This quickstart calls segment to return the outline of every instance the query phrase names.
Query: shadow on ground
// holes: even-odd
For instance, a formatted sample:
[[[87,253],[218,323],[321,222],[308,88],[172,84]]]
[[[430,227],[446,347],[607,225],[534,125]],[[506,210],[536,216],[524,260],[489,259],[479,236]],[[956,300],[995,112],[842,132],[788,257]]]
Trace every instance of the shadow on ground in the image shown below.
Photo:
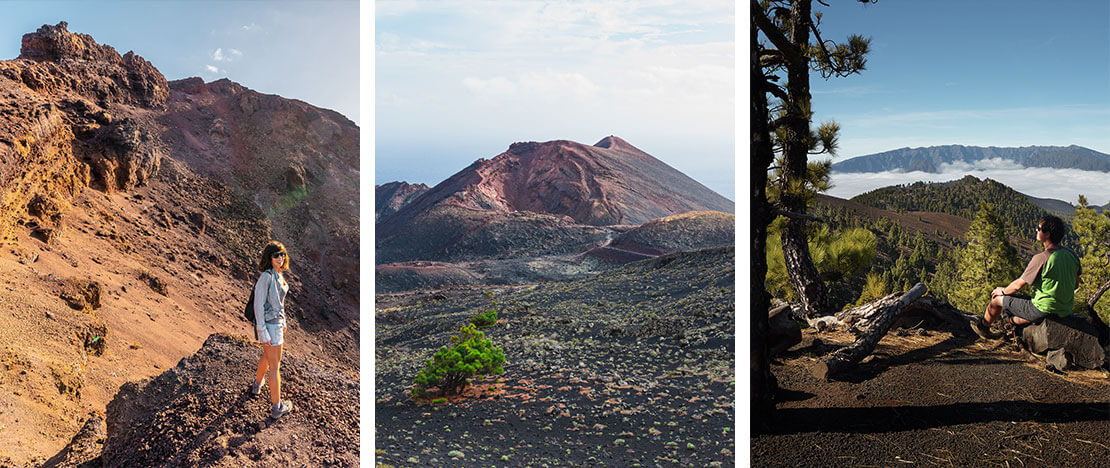
[[[916,430],[964,424],[974,424],[998,421],[1016,422],[1063,423],[1086,421],[1110,421],[1110,405],[1103,403],[1038,403],[1023,401],[998,401],[975,403],[959,403],[944,405],[853,408],[784,408],[776,410],[775,420],[766,433],[771,434],[789,434],[807,432],[875,433],[896,430]]]

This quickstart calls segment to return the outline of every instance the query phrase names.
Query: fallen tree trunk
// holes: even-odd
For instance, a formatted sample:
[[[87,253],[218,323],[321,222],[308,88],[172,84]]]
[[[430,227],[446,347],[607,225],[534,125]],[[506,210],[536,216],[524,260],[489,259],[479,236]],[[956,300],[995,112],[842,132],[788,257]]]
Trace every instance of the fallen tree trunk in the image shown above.
[[[850,345],[834,352],[813,367],[811,372],[818,378],[827,379],[848,367],[857,363],[872,352],[877,344],[895,322],[906,306],[925,294],[927,287],[922,283],[918,283],[907,292],[893,294],[859,307],[840,312],[837,319],[841,322],[859,330],[855,341]]]

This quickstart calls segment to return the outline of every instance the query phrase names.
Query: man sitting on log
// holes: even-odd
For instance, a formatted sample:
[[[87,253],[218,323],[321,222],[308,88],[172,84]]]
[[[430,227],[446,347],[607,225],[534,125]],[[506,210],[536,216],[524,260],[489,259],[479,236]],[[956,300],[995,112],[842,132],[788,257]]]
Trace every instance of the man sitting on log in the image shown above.
[[[998,338],[990,330],[990,325],[1001,316],[1008,317],[1011,324],[1019,326],[1042,321],[1048,314],[1065,317],[1071,314],[1074,301],[1074,292],[1079,281],[1080,263],[1077,255],[1069,249],[1059,245],[1066,233],[1066,226],[1061,218],[1049,214],[1040,220],[1036,229],[1036,239],[1043,243],[1045,250],[1033,257],[1022,275],[1005,287],[994,288],[983,317],[970,323],[972,330],[983,339]],[[1032,285],[1033,297],[1013,294],[1028,284]]]

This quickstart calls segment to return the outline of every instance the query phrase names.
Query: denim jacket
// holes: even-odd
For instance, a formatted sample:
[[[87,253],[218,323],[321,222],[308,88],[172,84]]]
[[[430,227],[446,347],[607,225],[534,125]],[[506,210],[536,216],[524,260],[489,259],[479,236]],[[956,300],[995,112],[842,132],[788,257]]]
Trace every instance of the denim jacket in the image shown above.
[[[284,311],[284,300],[288,290],[288,285],[282,286],[282,282],[277,280],[280,276],[270,269],[261,274],[254,288],[254,307],[256,327],[261,330],[266,324],[285,326],[286,322]]]

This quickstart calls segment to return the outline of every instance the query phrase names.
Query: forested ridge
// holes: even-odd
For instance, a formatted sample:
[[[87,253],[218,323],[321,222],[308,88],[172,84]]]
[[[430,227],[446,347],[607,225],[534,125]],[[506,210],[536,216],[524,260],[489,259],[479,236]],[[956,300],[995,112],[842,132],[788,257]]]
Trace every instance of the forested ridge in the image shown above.
[[[1031,202],[1027,196],[1001,183],[988,178],[982,180],[969,175],[956,181],[937,183],[916,182],[912,184],[880,188],[854,197],[851,200],[870,206],[901,212],[920,211],[946,213],[972,219],[983,203],[991,204],[996,208],[1000,217],[1006,225],[1007,233],[1012,237],[1020,239],[1031,237],[1039,219],[1049,213]]]

